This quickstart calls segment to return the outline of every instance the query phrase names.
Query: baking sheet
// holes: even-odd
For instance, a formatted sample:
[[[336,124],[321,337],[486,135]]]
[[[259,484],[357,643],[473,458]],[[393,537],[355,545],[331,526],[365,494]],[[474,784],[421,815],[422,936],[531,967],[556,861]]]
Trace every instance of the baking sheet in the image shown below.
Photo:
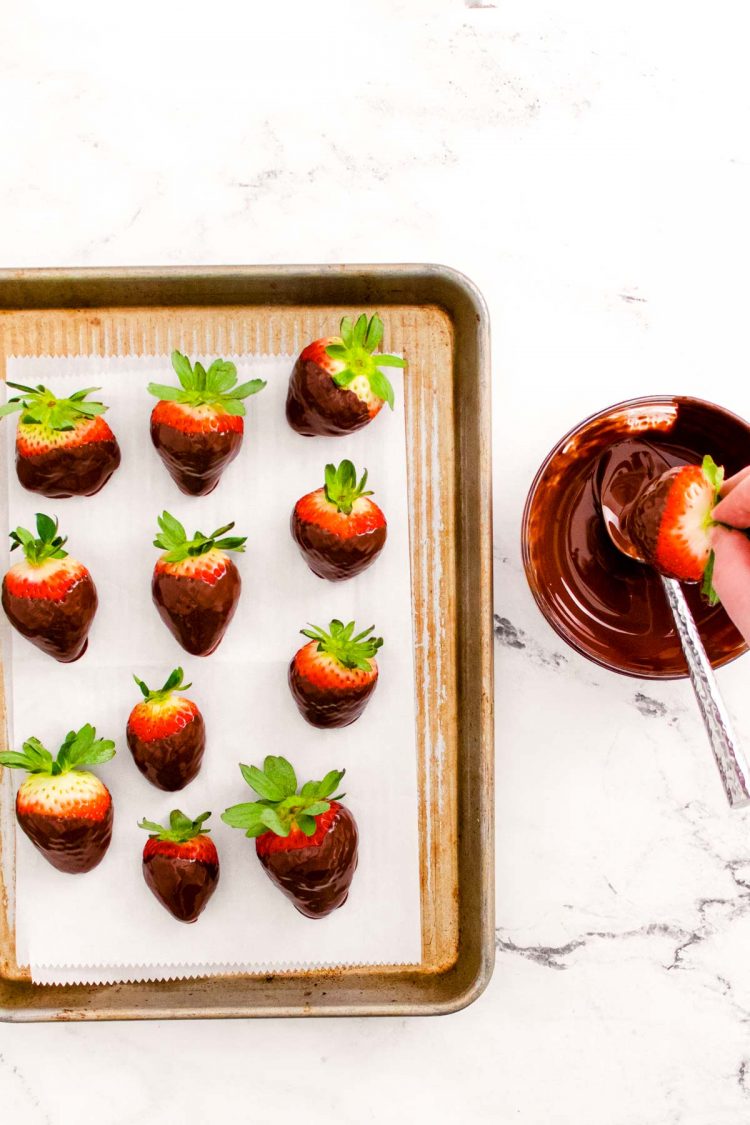
[[[48,502],[22,490],[12,469],[8,474],[10,526],[31,524],[35,510],[59,515],[72,552],[89,566],[99,589],[100,605],[86,656],[73,666],[58,665],[13,634],[9,697],[14,746],[33,732],[55,750],[66,730],[89,720],[118,743],[118,757],[99,772],[112,791],[116,808],[114,843],[100,869],[73,880],[53,871],[24,838],[19,839],[17,881],[17,958],[30,965],[33,980],[62,982],[165,978],[212,972],[327,965],[418,962],[421,956],[413,649],[411,632],[406,465],[401,372],[392,371],[398,406],[349,439],[303,439],[285,425],[283,404],[292,358],[234,356],[241,379],[267,377],[270,386],[250,401],[244,446],[214,495],[192,499],[179,493],[150,444],[147,421],[152,402],[144,383],[170,373],[169,358],[12,358],[7,362],[10,381],[100,386],[123,451],[123,465],[97,497]],[[240,777],[237,761],[260,762],[266,753],[282,753],[296,764],[301,781],[346,766],[347,802],[360,823],[360,863],[346,907],[324,920],[314,922],[300,917],[268,880],[254,856],[254,844],[218,821],[223,807],[253,797]],[[158,512],[166,506],[193,532],[237,519],[237,532],[249,535],[248,552],[238,559],[244,590],[235,618],[218,652],[204,661],[183,652],[160,621],[150,601],[150,576],[158,551],[151,546]],[[289,513],[298,496],[322,483],[323,465],[346,456],[366,468],[389,522],[389,541],[381,557],[369,571],[346,584],[323,584],[305,566],[288,532]],[[317,731],[300,719],[285,683],[288,660],[303,640],[297,631],[308,621],[325,624],[335,616],[375,626],[384,639],[380,683],[361,721],[342,731]],[[123,735],[128,712],[137,700],[132,671],[157,687],[177,662],[185,667],[208,726],[208,749],[199,778],[178,795],[164,794],[150,786],[133,766]],[[135,824],[143,816],[159,820],[174,806],[194,815],[209,807],[222,865],[221,884],[203,917],[191,928],[175,922],[148,892],[140,874],[140,855],[146,836]],[[12,465],[12,425],[5,424],[8,465]]]

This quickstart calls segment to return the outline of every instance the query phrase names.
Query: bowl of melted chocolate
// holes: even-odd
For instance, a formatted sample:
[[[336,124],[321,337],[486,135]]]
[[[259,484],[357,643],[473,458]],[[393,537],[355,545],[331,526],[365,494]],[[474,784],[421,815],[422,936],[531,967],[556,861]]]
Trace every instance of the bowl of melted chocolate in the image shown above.
[[[689,397],[657,396],[626,401],[595,414],[564,436],[544,461],[531,486],[522,520],[522,553],[527,579],[539,608],[555,631],[578,652],[608,669],[641,678],[668,679],[687,676],[686,664],[658,575],[647,566],[626,557],[612,544],[602,517],[599,491],[602,477],[606,477],[625,505],[666,469],[683,464],[699,464],[707,453],[731,475],[750,463],[750,424],[721,406]],[[720,667],[747,651],[747,645],[720,605],[712,607],[703,599],[698,584],[684,584],[685,593],[713,667]]]

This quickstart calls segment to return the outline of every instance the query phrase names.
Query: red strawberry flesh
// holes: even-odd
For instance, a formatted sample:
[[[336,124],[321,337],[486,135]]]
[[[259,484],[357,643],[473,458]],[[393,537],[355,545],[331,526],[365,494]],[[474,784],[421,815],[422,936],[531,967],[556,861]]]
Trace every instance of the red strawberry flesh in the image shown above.
[[[684,581],[697,582],[701,580],[708,563],[711,549],[710,534],[710,519],[715,500],[715,489],[699,465],[671,468],[645,489],[627,515],[626,526],[627,532],[643,559],[664,575]]]

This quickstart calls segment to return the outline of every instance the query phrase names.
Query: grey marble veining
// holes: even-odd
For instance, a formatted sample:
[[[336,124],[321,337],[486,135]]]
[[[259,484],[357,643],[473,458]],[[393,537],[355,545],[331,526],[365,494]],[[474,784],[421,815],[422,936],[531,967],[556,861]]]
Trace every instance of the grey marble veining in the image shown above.
[[[607,673],[566,648],[540,616],[523,579],[518,543],[521,508],[533,472],[559,435],[587,414],[622,397],[673,390],[709,397],[750,417],[748,108],[750,92],[739,9],[725,0],[705,11],[634,1],[622,10],[590,1],[485,4],[464,0],[328,0],[241,7],[223,0],[201,13],[137,1],[110,11],[77,0],[57,9],[14,4],[12,33],[0,41],[1,138],[2,266],[337,261],[444,261],[467,272],[485,292],[493,319],[497,709],[497,968],[488,992],[470,1009],[444,1020],[251,1024],[0,1027],[0,1106],[12,1125],[124,1125],[144,1121],[248,1119],[271,1105],[294,1105],[308,1122],[413,1120],[516,1121],[531,1125],[738,1125],[750,1117],[750,813],[729,814],[688,684],[641,682]],[[718,675],[741,737],[750,745],[750,664],[746,657]]]

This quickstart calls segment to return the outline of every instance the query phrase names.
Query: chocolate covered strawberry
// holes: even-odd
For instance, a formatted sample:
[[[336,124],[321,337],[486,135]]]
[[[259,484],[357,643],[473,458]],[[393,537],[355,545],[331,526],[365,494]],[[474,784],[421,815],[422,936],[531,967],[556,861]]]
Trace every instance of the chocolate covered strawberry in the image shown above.
[[[174,917],[183,922],[194,923],[206,907],[219,882],[220,868],[217,850],[203,823],[212,815],[206,811],[193,821],[178,810],[173,810],[170,814],[169,828],[147,820],[140,821],[139,827],[152,833],[144,846],[142,866],[145,881],[155,896]]]
[[[152,692],[136,675],[134,679],[145,698],[131,710],[126,729],[127,742],[136,765],[143,775],[157,787],[168,792],[183,789],[199,772],[205,748],[205,724],[196,703],[174,692],[187,690],[191,685],[183,682],[184,676],[182,668],[175,668],[162,688]]]
[[[88,401],[87,396],[100,388],[89,388],[78,391],[66,398],[58,398],[44,386],[30,387],[13,383],[6,384],[20,392],[0,408],[0,417],[15,412],[21,412],[16,435],[16,468],[19,481],[26,489],[53,498],[92,495],[100,490],[120,464],[120,450],[114,434],[102,416],[109,407],[95,401]]]
[[[653,481],[638,497],[625,517],[625,530],[642,558],[665,576],[691,582],[701,581],[709,565],[711,550],[710,530],[713,524],[711,512],[716,503],[723,478],[723,469],[719,469],[710,457],[706,457],[701,466],[687,465],[670,469]]]
[[[102,781],[85,767],[103,764],[115,755],[114,741],[96,738],[96,729],[87,723],[78,731],[68,733],[55,759],[34,736],[24,742],[22,752],[0,752],[0,766],[27,770],[28,776],[20,785],[16,798],[16,813],[19,826],[44,857],[58,870],[74,874],[87,872],[99,864],[110,845],[113,822],[113,805],[111,795]]]
[[[356,822],[351,812],[340,803],[343,795],[334,796],[345,771],[331,771],[320,781],[307,781],[298,792],[295,770],[284,757],[267,756],[262,770],[252,766],[240,765],[242,775],[261,800],[229,807],[221,816],[232,827],[243,829],[248,837],[256,839],[256,854],[271,881],[290,899],[298,911],[309,918],[323,918],[345,903],[358,860],[358,834]]]
[[[21,547],[25,558],[10,568],[2,582],[2,606],[12,625],[33,644],[59,661],[68,663],[77,660],[87,648],[89,630],[98,605],[97,593],[89,571],[63,549],[66,539],[58,535],[58,522],[39,512],[36,517],[37,537],[25,528],[19,527],[10,534],[12,551]]]
[[[302,497],[296,504],[291,517],[292,534],[310,568],[320,577],[335,581],[350,578],[360,573],[372,564],[381,552],[386,540],[387,530],[386,520],[380,508],[369,498],[373,493],[365,490],[367,470],[358,483],[355,468],[351,461],[345,460],[336,468],[332,463],[325,467],[325,486]]]
[[[155,567],[152,580],[152,596],[161,618],[181,645],[191,654],[205,656],[214,651],[221,641],[236,609],[241,589],[240,574],[226,551],[244,552],[245,537],[224,536],[234,525],[233,521],[208,536],[197,530],[191,540],[187,537],[184,527],[166,510],[158,520],[160,530],[153,543],[164,550]]]
[[[371,421],[386,402],[393,410],[395,393],[381,367],[406,367],[405,360],[393,355],[374,353],[383,338],[383,322],[376,314],[369,321],[363,313],[354,324],[347,316],[341,320],[340,336],[322,338],[314,341],[301,352],[291,374],[286,405],[287,420],[294,430],[306,436],[347,434],[356,431]]]
[[[315,627],[301,630],[302,634],[312,639],[295,654],[289,667],[288,678],[292,694],[303,717],[314,726],[324,728],[348,726],[360,716],[376,686],[378,675],[378,666],[374,656],[383,643],[382,639],[370,636],[374,627],[370,627],[358,634],[354,634],[354,621],[345,625],[340,621],[332,619],[328,631]]]
[[[175,350],[172,354],[172,364],[180,383],[179,387],[150,383],[148,391],[160,400],[152,411],[150,428],[152,441],[174,481],[183,492],[192,495],[206,495],[216,487],[223,471],[238,454],[243,439],[245,407],[243,400],[266,387],[265,381],[257,379],[238,385],[236,364],[218,358],[206,370],[200,362],[191,363],[187,356]]]

